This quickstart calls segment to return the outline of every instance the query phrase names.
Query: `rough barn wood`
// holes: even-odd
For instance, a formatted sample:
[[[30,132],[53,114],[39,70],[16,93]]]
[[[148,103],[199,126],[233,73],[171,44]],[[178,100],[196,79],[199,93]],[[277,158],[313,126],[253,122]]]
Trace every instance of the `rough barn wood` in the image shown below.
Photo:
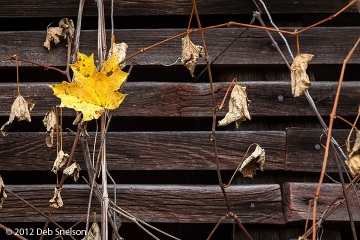
[[[231,81],[235,78],[247,89],[251,119],[241,123],[238,130],[233,123],[225,127],[216,127],[217,148],[223,182],[228,183],[251,144],[258,143],[265,149],[266,157],[263,171],[257,171],[253,178],[245,178],[237,171],[230,187],[225,189],[231,209],[247,230],[253,239],[280,240],[296,239],[303,234],[309,201],[314,197],[322,165],[326,132],[318,117],[328,124],[344,59],[359,36],[360,28],[359,8],[352,6],[331,20],[299,35],[300,52],[314,55],[308,66],[307,73],[311,82],[309,94],[318,110],[318,116],[307,97],[292,98],[290,72],[275,46],[279,46],[287,61],[292,62],[292,58],[284,41],[278,33],[270,33],[276,41],[275,45],[263,30],[232,26],[205,31],[204,35],[210,58],[216,104],[220,105]],[[107,139],[107,163],[112,179],[108,178],[110,197],[113,201],[116,189],[116,204],[134,216],[180,239],[207,239],[219,220],[229,213],[219,185],[213,144],[211,138],[213,106],[205,59],[200,57],[193,79],[179,60],[181,56],[181,37],[127,60],[126,72],[133,65],[131,73],[121,92],[128,94],[120,108],[113,112]],[[45,129],[42,120],[47,112],[60,103],[47,85],[67,80],[63,74],[25,62],[19,62],[19,87],[22,97],[36,101],[31,122],[13,122],[7,137],[0,137],[0,173],[7,188],[47,215],[50,211],[49,202],[62,173],[57,176],[51,171],[57,153],[56,146],[48,148],[45,143]],[[51,51],[43,47],[47,25],[55,27],[61,18],[72,18],[76,27],[79,2],[74,0],[54,1],[36,0],[2,1],[0,7],[0,60],[15,55],[21,58],[66,70],[67,42],[63,38],[58,45],[51,44]],[[158,42],[187,30],[192,4],[190,0],[168,1],[114,1],[114,34],[117,41],[128,43],[127,56]],[[83,148],[90,148],[90,158],[96,162],[98,152],[92,149],[100,144],[97,121],[90,121],[86,133],[77,143],[74,158],[81,166],[79,182],[67,177],[61,193],[64,206],[53,211],[51,218],[65,228],[69,228],[86,216],[89,192]],[[332,15],[348,4],[348,0],[315,1],[263,0],[274,21],[280,29],[289,31],[300,30]],[[360,55],[357,49],[346,67],[333,134],[343,153],[338,150],[340,163],[346,184],[351,180],[345,172],[346,143],[351,127],[343,119],[353,124],[359,111],[360,96],[359,75]],[[203,27],[230,22],[250,23],[254,11],[260,11],[265,26],[271,26],[261,1],[197,0],[197,6]],[[0,224],[6,228],[19,229],[44,229],[45,217],[8,191],[0,213]],[[8,120],[11,105],[18,94],[16,64],[14,60],[0,62],[0,126]],[[97,4],[93,1],[85,1],[79,50],[84,53],[97,55]],[[323,239],[338,240],[352,239],[345,202],[323,224]],[[334,154],[331,149],[325,182],[320,192],[318,215],[342,192]],[[62,149],[69,154],[73,145],[76,128],[72,123],[76,113],[70,109],[62,109]],[[232,221],[228,219],[220,224],[211,239],[249,239],[237,226],[234,232]],[[134,223],[123,217],[118,233],[125,239],[153,239]],[[106,21],[107,51],[110,45],[111,24],[111,0],[104,0]],[[90,212],[96,212],[96,220],[100,222],[99,192],[95,191]],[[357,198],[352,195],[349,202],[358,229]],[[297,51],[295,36],[284,35],[294,56]],[[217,120],[223,118],[229,109],[228,97],[222,110],[217,112]],[[200,45],[202,41],[199,32],[189,35],[194,44]],[[10,239],[5,231],[0,228],[0,239]],[[37,239],[41,236],[30,236],[23,231],[25,239]],[[85,230],[84,221],[73,228]],[[349,138],[352,145],[356,137],[354,131]],[[194,17],[191,28],[197,27]],[[50,224],[48,229],[55,229],[56,225]],[[58,236],[45,236],[51,239]]]

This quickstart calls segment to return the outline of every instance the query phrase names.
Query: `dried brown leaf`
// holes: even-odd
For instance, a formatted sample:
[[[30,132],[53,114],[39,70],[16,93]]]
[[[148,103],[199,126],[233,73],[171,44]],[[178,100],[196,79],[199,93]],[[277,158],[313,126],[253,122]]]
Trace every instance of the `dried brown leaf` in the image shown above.
[[[73,39],[75,31],[74,24],[72,20],[73,19],[65,18],[64,18],[59,21],[59,28],[62,28],[63,30],[61,36],[63,36],[65,39],[68,36]]]
[[[254,176],[256,174],[256,170],[260,170],[263,171],[263,167],[265,162],[265,151],[260,145],[256,144],[256,147],[254,151],[250,156],[245,159],[240,168],[239,171],[242,172],[243,176],[253,178],[253,174]]]
[[[355,176],[359,174],[360,172],[360,133],[359,129],[356,133],[356,139],[352,149],[351,152],[348,152],[348,159],[345,161],[349,168],[352,175]]]
[[[31,119],[30,112],[32,110],[33,106],[36,103],[33,103],[30,110],[28,102],[20,95],[18,95],[12,105],[10,114],[9,119],[1,128],[0,130],[3,135],[4,136],[8,135],[6,133],[14,120],[15,119],[18,121],[27,120],[25,121],[31,122]]]
[[[81,169],[79,164],[77,162],[73,162],[75,163],[72,163],[69,167],[65,168],[63,172],[65,175],[72,176],[74,177],[74,181],[77,182],[79,178],[79,173]]]
[[[194,45],[191,41],[188,34],[182,39],[182,52],[181,61],[185,67],[189,70],[192,77],[196,77],[194,75],[194,70],[196,66],[198,60],[200,56],[203,57],[205,56],[204,48],[203,47],[198,45]]]
[[[246,88],[239,85],[240,84],[235,84],[235,85],[231,93],[231,94],[229,102],[229,110],[228,112],[222,120],[218,121],[218,126],[225,126],[235,121],[236,121],[236,126],[238,129],[238,121],[244,121],[247,119],[251,120],[251,117],[249,113],[248,108],[249,101],[247,97]]]
[[[312,59],[314,55],[310,54],[298,54],[295,58],[291,66],[291,76],[292,94],[296,97],[301,96],[311,85],[309,78],[306,72],[306,70],[308,66],[308,62]]]
[[[53,198],[49,200],[50,206],[54,208],[58,208],[63,206],[63,202],[60,194],[61,192],[61,188],[55,188],[54,194]]]
[[[54,162],[53,167],[51,171],[55,173],[56,174],[58,170],[60,170],[64,165],[69,157],[70,156],[66,153],[65,153],[61,150],[60,150],[57,155],[57,157],[55,161]]]
[[[118,53],[118,59],[119,63],[125,59],[126,57],[127,50],[128,46],[125,42],[120,42],[122,43],[114,43],[110,49],[109,52],[108,57],[109,57],[114,54]],[[126,62],[123,62],[123,63],[119,65],[122,70],[126,65]]]
[[[3,204],[5,200],[7,197],[7,195],[5,191],[6,189],[5,185],[1,176],[0,174],[0,209],[2,209]]]
[[[52,40],[56,46],[60,41],[60,37],[64,37],[65,39],[68,35],[71,38],[73,38],[75,29],[74,26],[72,19],[64,18],[59,21],[59,26],[57,27],[47,27],[46,39],[43,45],[49,50],[50,50],[50,43]]]
[[[101,240],[100,228],[99,227],[97,223],[98,222],[93,222],[93,223],[88,233],[82,240]]]
[[[62,36],[63,28],[57,27],[48,27],[47,30],[45,42],[44,41],[43,46],[47,48],[50,52],[50,42],[53,41],[56,46],[60,41],[60,37]]]
[[[43,120],[43,123],[46,128],[46,138],[45,138],[47,146],[50,147],[54,146],[53,145],[53,138],[54,132],[56,125],[56,115],[54,110],[49,111],[51,112],[47,112]]]

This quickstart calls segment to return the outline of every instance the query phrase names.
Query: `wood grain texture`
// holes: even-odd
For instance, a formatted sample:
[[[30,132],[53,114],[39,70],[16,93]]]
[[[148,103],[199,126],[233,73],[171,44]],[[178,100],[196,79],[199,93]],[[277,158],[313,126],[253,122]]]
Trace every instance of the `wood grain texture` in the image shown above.
[[[216,223],[226,212],[226,208],[220,188],[218,186],[180,185],[117,185],[118,204],[125,210],[139,218],[147,222],[180,223]],[[283,224],[284,220],[282,209],[280,186],[276,184],[269,184],[267,185],[257,185],[233,186],[227,189],[229,200],[234,212],[243,223],[260,223]],[[53,216],[53,220],[64,222],[76,222],[86,215],[89,190],[87,186],[81,185],[70,185],[66,184],[63,188],[61,193],[64,203],[64,207],[55,210]],[[1,211],[1,218],[2,222],[17,222],[44,221],[44,218],[10,194],[5,202]],[[48,213],[48,201],[53,195],[53,185],[32,185],[30,191],[28,186],[20,186],[10,185],[6,187],[24,198],[43,211]],[[99,205],[95,200],[92,206],[95,211],[99,214]],[[114,188],[109,184],[109,190]]]
[[[285,183],[283,192],[284,208],[284,212],[287,223],[288,222],[304,221],[308,216],[308,206],[309,200],[313,199],[317,187],[317,183]],[[343,192],[340,184],[329,184],[323,184],[320,193],[320,195],[317,206],[317,217],[319,218],[321,214],[330,203]],[[344,222],[349,221],[348,215],[345,203],[341,204],[326,221],[329,222]],[[360,211],[358,207],[357,208],[358,202],[352,191],[352,193],[349,198],[353,217],[356,222],[360,222]],[[308,219],[312,219],[312,214],[310,214]]]
[[[286,155],[285,166],[285,170],[293,171],[314,172],[320,172],[322,167],[323,160],[324,154],[324,146],[326,142],[326,136],[322,130],[316,129],[291,129],[291,128],[286,131],[287,132]],[[334,129],[332,135],[341,147],[346,155],[346,150],[345,143],[349,133],[349,130],[338,130]],[[337,172],[337,168],[333,151],[330,151],[328,161],[326,172]],[[351,140],[355,140],[355,134],[353,134]],[[341,161],[344,161],[343,157],[341,155]],[[346,166],[345,162],[343,166]],[[324,135],[321,137],[322,133]]]
[[[326,28],[318,27],[300,35],[301,52],[314,54],[314,58],[310,61],[310,67],[314,64],[342,64],[344,59],[354,43],[357,41],[357,35],[353,32],[359,32],[359,27],[346,27],[338,28],[330,27]],[[15,54],[22,58],[40,62],[53,66],[65,66],[66,62],[66,47],[64,41],[56,46],[53,45],[50,52],[42,46],[45,39],[45,31],[2,32],[0,36],[0,56],[4,57],[11,56]],[[264,31],[255,29],[249,29],[217,59],[214,65],[285,65],[280,55],[279,55]],[[129,55],[165,39],[186,31],[186,29],[125,29],[123,30],[116,30],[114,34],[118,40],[126,42],[129,46],[127,54]],[[137,65],[143,65],[158,66],[162,63],[166,64],[175,62],[176,59],[181,56],[181,39],[179,38],[137,56],[135,60]],[[205,32],[205,36],[207,47],[209,51],[210,59],[217,57],[244,29],[242,28],[225,28],[221,29],[215,29]],[[97,45],[97,36],[95,30],[84,30],[81,34],[81,42],[80,51],[87,54],[96,53]],[[295,38],[292,36],[286,36],[293,52],[296,52]],[[194,32],[191,36],[192,41],[196,44],[201,44],[200,34]],[[278,43],[279,47],[286,53],[286,48],[278,34],[273,34]],[[351,64],[360,63],[360,55],[354,54],[349,62]],[[15,66],[14,62],[1,62],[0,66]],[[200,65],[204,65],[205,61],[202,57],[198,62]],[[20,62],[20,66],[28,66],[29,64]],[[291,62],[291,58],[286,54],[287,59]],[[176,65],[182,65],[179,60]],[[108,30],[108,43],[110,38]],[[295,30],[286,27],[287,30]]]
[[[209,85],[206,83],[178,83],[144,82],[128,82],[122,92],[129,94],[121,105],[121,107],[114,111],[114,116],[151,117],[212,117],[212,103]],[[248,98],[251,102],[249,108],[250,114],[253,118],[263,116],[315,116],[305,97],[294,98],[291,93],[291,86],[289,82],[243,82],[242,85],[247,87]],[[53,91],[49,88],[47,83],[25,83],[20,86],[21,93],[25,99],[32,98],[37,102],[32,112],[32,116],[44,116],[54,106],[60,104],[60,99],[52,95]],[[337,86],[337,82],[314,82],[309,91],[315,102],[321,115],[329,116],[332,108]],[[356,116],[358,109],[360,91],[358,87],[358,82],[344,82],[342,88],[341,97],[339,101],[338,114],[342,116]],[[2,83],[0,86],[0,116],[8,116],[12,104],[17,93],[17,88],[15,84],[11,83]],[[229,85],[228,83],[216,83],[214,86],[217,102],[220,104]],[[225,116],[228,109],[228,100],[222,110],[217,113],[219,117]],[[74,111],[69,109],[64,109],[63,116],[74,116]],[[282,96],[283,100],[279,100],[279,96]]]
[[[107,148],[108,170],[176,170],[216,170],[213,149],[213,145],[210,141],[210,132],[143,132],[113,133],[109,132],[107,140]],[[219,158],[222,170],[235,170],[250,144],[255,142],[260,144],[266,150],[266,159],[264,170],[282,170],[284,166],[285,144],[285,133],[273,131],[265,132],[258,131],[254,132],[249,131],[243,132],[217,132]],[[16,170],[30,171],[34,170],[41,171],[50,171],[56,156],[56,148],[49,149],[45,144],[45,133],[9,133],[8,137],[4,138],[0,138],[0,156],[7,161],[0,161],[0,169],[4,171],[7,170],[11,171]],[[71,134],[64,134],[64,151],[70,151],[74,136]],[[79,144],[74,158],[80,163],[82,170],[86,168],[83,159],[81,144]],[[93,137],[89,137],[90,145],[93,141]]]
[[[62,4],[54,0],[34,0],[20,1],[2,0],[2,6],[0,9],[0,18],[7,18],[36,17],[75,17],[78,11],[78,1],[63,1]],[[182,0],[178,1],[171,0],[167,1],[153,0],[142,0],[136,1],[114,1],[114,16],[124,16],[179,15],[189,15],[192,7],[191,1]],[[325,4],[318,1],[310,0],[301,1],[291,0],[278,0],[267,3],[267,7],[271,13],[290,13],[294,14],[305,13],[334,13],[339,10],[349,2],[345,0],[329,1]],[[251,1],[211,0],[198,0],[197,3],[200,14],[204,15],[213,14],[250,14],[257,9]],[[96,3],[90,1],[86,1],[84,9],[84,16],[97,16]],[[105,0],[105,12],[108,17],[110,14],[110,0]],[[357,12],[357,8],[353,7],[346,12]]]

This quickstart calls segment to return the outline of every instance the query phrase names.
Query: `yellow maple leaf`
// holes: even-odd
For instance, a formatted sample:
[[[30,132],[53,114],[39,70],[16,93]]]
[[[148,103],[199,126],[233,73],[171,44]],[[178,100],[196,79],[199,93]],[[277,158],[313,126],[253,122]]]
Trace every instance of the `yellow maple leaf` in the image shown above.
[[[123,94],[118,91],[128,74],[120,69],[117,54],[110,56],[108,60],[104,61],[101,71],[99,72],[94,64],[94,55],[87,56],[81,53],[78,53],[76,62],[70,66],[74,73],[75,83],[69,83],[64,81],[60,84],[49,85],[54,90],[54,95],[61,99],[61,103],[60,107],[66,107],[71,108],[77,111],[81,111],[83,115],[83,121],[87,121],[99,118],[105,109],[113,110],[119,107],[127,94]]]

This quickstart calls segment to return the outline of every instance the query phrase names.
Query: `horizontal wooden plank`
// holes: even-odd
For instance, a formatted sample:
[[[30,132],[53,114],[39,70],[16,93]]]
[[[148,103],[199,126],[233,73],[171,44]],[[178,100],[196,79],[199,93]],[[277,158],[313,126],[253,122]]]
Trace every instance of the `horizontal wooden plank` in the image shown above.
[[[108,170],[128,170],[132,171],[139,170],[216,170],[216,164],[214,159],[213,146],[210,140],[210,132],[133,132],[115,133],[109,132],[107,140],[107,148]],[[219,158],[222,170],[235,170],[246,151],[249,145],[255,142],[261,145],[266,150],[266,159],[264,170],[282,170],[284,165],[285,145],[285,133],[273,131],[265,132],[251,132],[253,131],[239,132],[217,132]],[[3,170],[31,171],[35,170],[40,171],[50,171],[56,156],[56,148],[49,149],[45,144],[45,133],[10,133],[6,138],[0,137],[0,154],[5,161],[0,161],[0,169]],[[74,137],[73,134],[64,134],[64,151],[70,151]],[[79,144],[75,157],[81,166],[82,169],[86,169],[83,159],[81,144]],[[89,136],[89,141],[92,145],[93,138]]]
[[[219,186],[179,185],[117,185],[116,189],[118,200],[118,204],[123,209],[145,221],[150,222],[179,223],[216,223],[226,212],[226,206]],[[284,224],[282,209],[280,186],[276,184],[268,184],[266,185],[253,185],[233,186],[227,189],[229,200],[234,212],[243,223],[261,223]],[[53,216],[53,220],[64,222],[76,222],[86,215],[89,190],[87,186],[81,185],[69,185],[67,184],[63,187],[61,195],[64,203],[63,207],[54,211]],[[44,218],[9,193],[1,211],[1,222],[30,222],[44,221]],[[48,212],[48,201],[53,195],[53,185],[34,185],[28,186],[8,185],[7,188],[13,191],[46,213]],[[98,203],[97,205],[94,200],[93,209],[99,213]],[[109,190],[112,191],[112,186],[109,186]]]
[[[284,194],[283,198],[284,202],[284,211],[285,217],[287,222],[293,222],[306,220],[306,218],[312,219],[312,214],[308,214],[308,206],[309,200],[313,199],[314,197],[317,186],[317,183],[284,183]],[[334,198],[338,196],[342,193],[342,189],[340,184],[323,184],[320,192],[320,196],[317,205],[317,217],[319,218],[324,210],[333,202]],[[346,203],[344,203],[336,209],[333,213],[326,221],[330,221],[342,222],[349,221],[348,214],[346,207]],[[360,222],[360,211],[358,207],[358,203],[356,198],[353,193],[349,198],[353,217],[356,222]]]
[[[214,64],[219,65],[285,65],[281,57],[273,46],[266,33],[261,30],[251,29],[245,33],[230,47],[223,53],[224,49],[245,29],[242,28],[225,28],[221,29],[215,29],[205,32],[205,37],[207,46],[211,60],[221,54]],[[342,64],[344,59],[357,39],[357,34],[353,34],[359,31],[360,27],[352,27],[330,28],[316,28],[302,34],[300,38],[301,50],[304,53],[309,53],[314,54],[314,58],[310,61],[310,66],[316,64]],[[1,58],[8,57],[16,54],[20,57],[54,66],[64,66],[66,63],[66,49],[64,41],[57,46],[52,46],[50,53],[43,45],[45,38],[45,30],[43,31],[3,32],[0,36],[0,54]],[[116,30],[114,33],[118,41],[124,41],[129,45],[128,52],[128,56],[146,47],[187,30],[185,29],[126,29],[124,30]],[[156,65],[172,63],[181,55],[181,39],[177,39],[137,56],[135,62],[139,65]],[[87,54],[97,53],[97,33],[93,30],[84,30],[81,34],[81,40],[80,51]],[[286,53],[287,51],[285,45],[278,34],[273,34],[281,49]],[[293,52],[296,52],[295,38],[291,36],[286,36]],[[201,43],[200,35],[197,32],[191,35],[192,40],[196,45]],[[360,63],[360,55],[354,54],[348,63]],[[1,62],[0,66],[15,66],[14,62]],[[200,65],[204,65],[205,61],[202,57],[198,62]],[[288,53],[284,55],[291,61]],[[179,60],[176,65],[182,65]],[[25,66],[30,64],[19,63]],[[107,40],[111,40],[109,34]]]
[[[54,0],[37,0],[19,1],[3,0],[0,15],[1,18],[38,17],[73,17],[77,15],[78,9],[78,1],[64,1],[60,4]],[[114,15],[117,16],[164,15],[190,15],[192,5],[191,1],[183,0],[178,1],[170,0],[165,2],[158,0],[142,0],[138,1],[114,1]],[[271,13],[285,13],[289,14],[300,13],[334,13],[339,10],[349,2],[347,0],[329,1],[325,4],[318,1],[310,0],[303,1],[289,0],[278,0],[267,3],[267,7]],[[199,0],[197,3],[200,14],[250,14],[256,10],[255,5],[250,1],[213,0],[205,1]],[[84,16],[97,16],[96,4],[92,1],[85,1]],[[105,12],[108,17],[110,14],[110,0],[105,0]],[[356,7],[352,7],[346,12],[357,12]]]
[[[121,105],[121,107],[114,111],[114,116],[153,117],[212,117],[212,102],[209,84],[205,83],[171,83],[149,82],[128,82],[122,92],[129,94]],[[251,102],[249,108],[250,115],[253,117],[264,116],[315,116],[305,97],[294,98],[291,93],[291,87],[290,82],[282,82],[243,82],[242,85],[247,87],[248,98]],[[20,86],[21,93],[25,99],[32,98],[37,102],[32,112],[32,116],[42,116],[54,106],[60,104],[60,99],[52,95],[53,91],[49,88],[47,83],[25,83]],[[332,108],[337,86],[337,82],[314,82],[309,91],[315,102],[321,115],[329,116]],[[359,93],[358,82],[344,82],[338,107],[338,114],[342,116],[357,116],[359,100]],[[8,116],[12,104],[17,93],[17,86],[13,83],[2,83],[0,86],[1,93],[0,98],[0,116]],[[217,102],[220,104],[230,83],[216,83],[214,86]],[[228,110],[228,100],[222,110],[217,113],[219,117],[224,116]],[[63,116],[74,116],[74,111],[66,108],[63,112]]]
[[[323,159],[325,150],[323,146],[325,145],[326,141],[326,137],[325,133],[321,138],[323,131],[319,129],[302,129],[290,128],[285,132],[287,132],[286,155],[285,166],[285,170],[293,171],[314,172],[320,172],[322,167]],[[346,155],[345,143],[349,133],[349,130],[333,130],[333,136],[340,146],[343,146],[342,149]],[[330,151],[326,172],[337,172],[337,168],[333,151]],[[355,132],[352,137],[352,140],[355,140]],[[342,162],[344,158],[341,156]]]

